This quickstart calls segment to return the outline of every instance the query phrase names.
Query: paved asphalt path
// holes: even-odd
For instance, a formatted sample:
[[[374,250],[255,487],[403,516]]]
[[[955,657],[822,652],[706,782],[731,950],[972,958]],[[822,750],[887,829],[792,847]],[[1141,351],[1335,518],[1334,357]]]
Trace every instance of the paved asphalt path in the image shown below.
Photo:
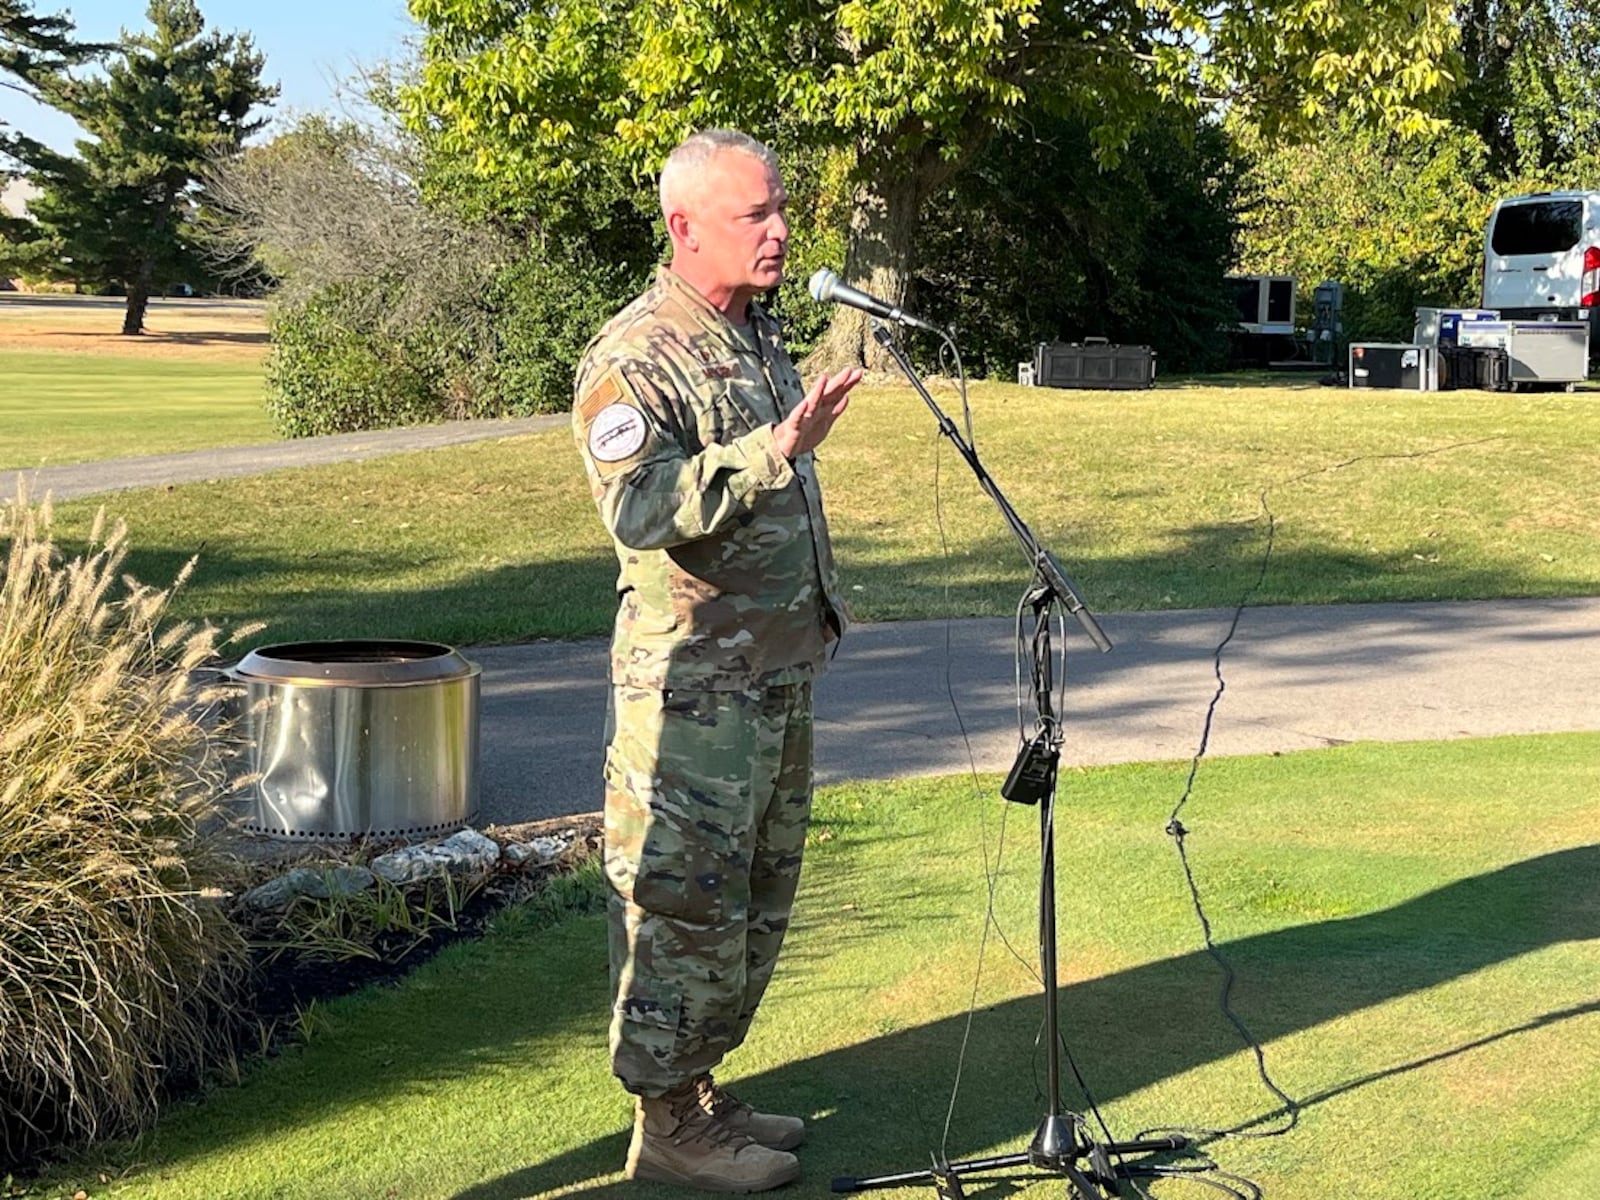
[[[1217,706],[1207,754],[1215,756],[1291,751],[1365,740],[1400,741],[1600,729],[1600,598],[1247,608],[1220,660],[1225,689]],[[853,628],[817,690],[817,765],[820,782],[951,773],[969,769],[963,724],[979,771],[1008,770],[1018,742],[1012,622],[1008,620],[908,621]],[[599,807],[607,656],[603,641],[474,648],[465,651],[483,670],[480,827],[593,811]],[[1068,621],[1065,759],[1074,765],[1191,758],[1200,742],[1207,708],[1217,691],[1215,656],[1235,614],[1230,610],[1099,615],[1116,648],[1104,656]]]
[[[1362,740],[1428,740],[1487,735],[1600,729],[1600,598],[1247,608],[1221,658],[1222,692],[1207,751],[1216,756],[1300,750]],[[864,625],[853,629],[817,689],[817,767],[821,782],[979,771],[1006,771],[1018,745],[1018,708],[1011,620],[960,620]],[[479,826],[585,813],[599,809],[607,645],[591,641],[468,648],[483,670]],[[1189,758],[1196,752],[1218,682],[1215,661],[1235,615],[1231,609],[1099,615],[1116,648],[1104,656],[1068,621],[1065,758],[1072,765]],[[508,421],[471,421],[22,472],[35,495],[49,489],[58,499],[347,461],[565,426],[565,414]]]

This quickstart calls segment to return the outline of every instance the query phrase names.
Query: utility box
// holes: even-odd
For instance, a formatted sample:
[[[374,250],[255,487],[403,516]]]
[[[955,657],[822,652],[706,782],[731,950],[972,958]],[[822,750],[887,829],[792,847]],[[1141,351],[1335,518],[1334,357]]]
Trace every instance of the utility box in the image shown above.
[[[1127,346],[1109,343],[1104,339],[1087,339],[1082,343],[1041,343],[1036,347],[1030,382],[1039,387],[1123,390],[1151,388],[1155,375],[1155,353],[1149,346]]]
[[[1507,349],[1509,360],[1509,380],[1513,387],[1523,384],[1557,384],[1572,385],[1587,378],[1589,335],[1589,323],[1585,321],[1519,321],[1512,323],[1511,339]]]
[[[1351,387],[1398,389],[1417,391],[1433,391],[1439,387],[1434,347],[1414,344],[1366,343],[1351,345],[1349,349],[1349,383]]]
[[[1240,327],[1248,334],[1294,335],[1296,284],[1292,276],[1243,275],[1227,277],[1225,282],[1232,288]]]

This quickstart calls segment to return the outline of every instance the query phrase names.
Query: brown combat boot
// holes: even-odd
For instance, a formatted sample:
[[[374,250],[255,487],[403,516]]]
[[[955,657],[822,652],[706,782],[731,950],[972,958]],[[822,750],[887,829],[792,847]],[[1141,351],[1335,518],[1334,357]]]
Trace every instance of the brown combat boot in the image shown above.
[[[801,1118],[783,1115],[761,1113],[716,1084],[711,1075],[703,1075],[695,1081],[701,1106],[709,1113],[730,1125],[733,1129],[769,1149],[787,1151],[798,1147],[805,1138],[805,1125]]]
[[[779,1187],[799,1177],[799,1161],[791,1154],[766,1148],[703,1107],[698,1080],[658,1098],[637,1098],[635,1127],[626,1163],[626,1177],[664,1182],[708,1191],[734,1193],[759,1192]]]

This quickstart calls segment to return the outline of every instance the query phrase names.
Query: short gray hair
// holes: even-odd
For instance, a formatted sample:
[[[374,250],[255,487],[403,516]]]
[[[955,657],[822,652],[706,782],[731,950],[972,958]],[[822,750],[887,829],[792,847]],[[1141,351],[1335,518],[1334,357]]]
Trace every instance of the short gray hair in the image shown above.
[[[775,172],[779,169],[777,156],[768,146],[740,131],[720,128],[712,128],[692,134],[670,153],[662,168],[659,179],[659,196],[663,213],[668,212],[672,203],[681,193],[684,181],[701,173],[716,156],[724,152],[739,153],[759,160]]]

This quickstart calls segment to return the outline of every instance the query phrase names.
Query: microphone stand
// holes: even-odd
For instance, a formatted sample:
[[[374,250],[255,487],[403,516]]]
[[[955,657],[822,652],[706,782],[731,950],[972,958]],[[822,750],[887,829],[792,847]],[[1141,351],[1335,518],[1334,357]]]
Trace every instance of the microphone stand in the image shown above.
[[[1095,1142],[1084,1117],[1066,1109],[1061,1100],[1061,1041],[1058,1030],[1058,976],[1053,818],[1062,729],[1052,704],[1050,621],[1055,606],[1063,604],[1102,653],[1113,647],[1057,560],[1040,543],[1000,490],[952,420],[939,407],[883,322],[872,320],[873,333],[934,415],[941,433],[951,441],[1006,520],[1032,566],[1034,576],[1023,601],[1035,614],[1033,691],[1037,714],[1036,733],[1022,749],[1001,790],[1007,801],[1040,805],[1041,868],[1039,917],[1048,1092],[1046,1111],[1026,1151],[954,1162],[936,1160],[932,1169],[862,1177],[840,1176],[831,1181],[834,1194],[930,1183],[944,1200],[962,1200],[961,1177],[1032,1167],[1036,1175],[1064,1177],[1072,1200],[1094,1200],[1118,1195],[1117,1180],[1156,1177],[1161,1170],[1153,1164],[1122,1162],[1122,1157],[1187,1150],[1190,1141],[1181,1135],[1127,1142]]]

